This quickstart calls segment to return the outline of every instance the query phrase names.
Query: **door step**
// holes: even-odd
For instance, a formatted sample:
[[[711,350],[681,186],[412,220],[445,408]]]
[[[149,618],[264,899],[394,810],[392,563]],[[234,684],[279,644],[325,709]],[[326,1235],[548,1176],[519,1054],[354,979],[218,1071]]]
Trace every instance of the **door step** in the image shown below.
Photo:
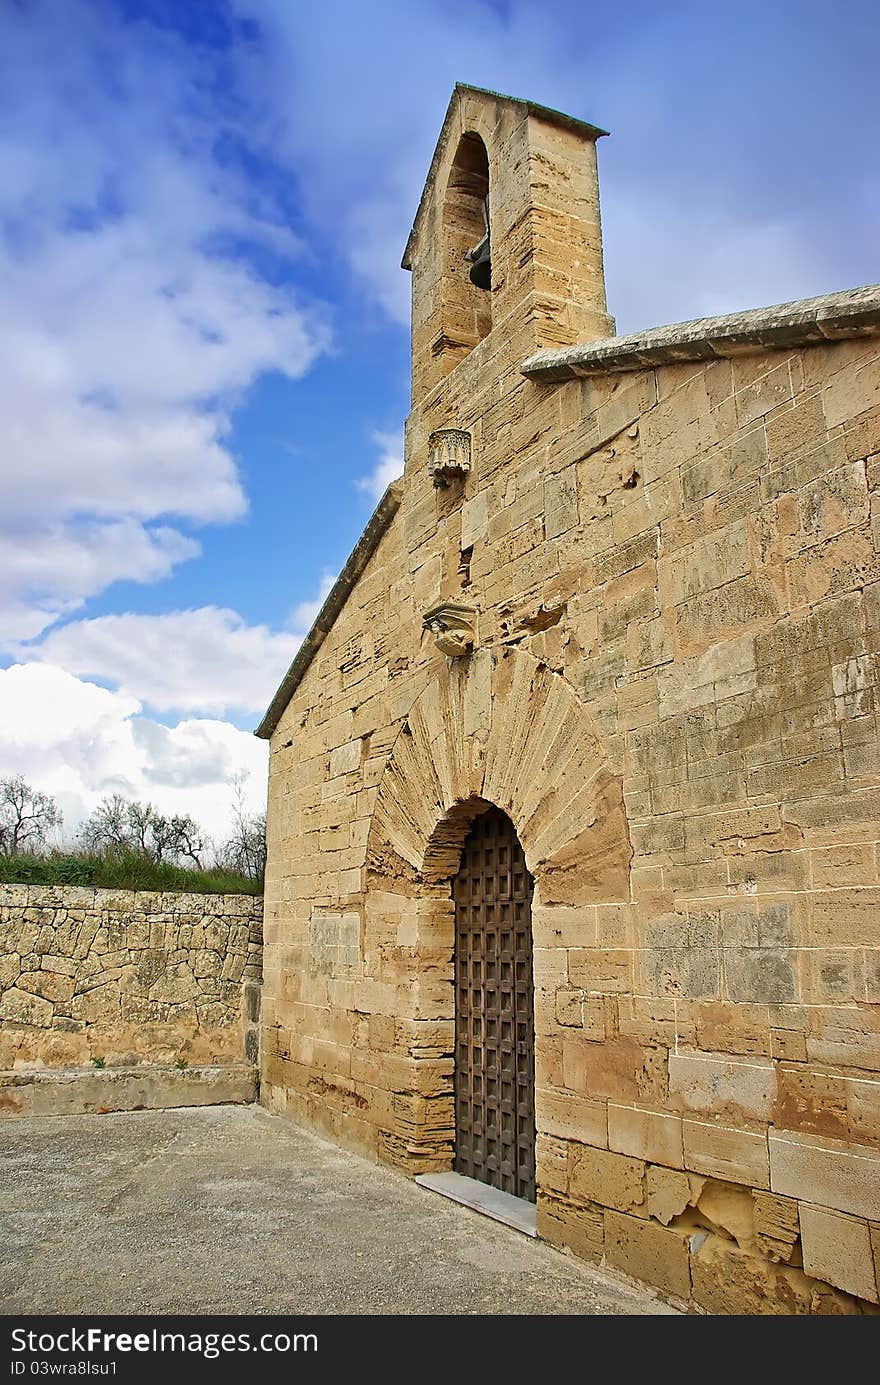
[[[415,1181],[418,1185],[474,1210],[533,1238],[537,1238],[536,1205],[479,1181],[450,1171],[417,1175]]]

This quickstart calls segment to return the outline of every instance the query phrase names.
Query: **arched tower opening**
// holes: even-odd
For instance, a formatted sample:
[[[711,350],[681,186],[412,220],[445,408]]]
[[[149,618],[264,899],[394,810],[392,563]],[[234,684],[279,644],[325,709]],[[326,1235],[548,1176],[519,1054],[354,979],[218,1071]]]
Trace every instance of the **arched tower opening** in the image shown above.
[[[442,276],[443,292],[441,332],[434,349],[442,358],[444,375],[450,372],[492,329],[491,228],[489,161],[485,144],[479,135],[469,132],[461,136],[450,170],[442,212],[443,266]]]

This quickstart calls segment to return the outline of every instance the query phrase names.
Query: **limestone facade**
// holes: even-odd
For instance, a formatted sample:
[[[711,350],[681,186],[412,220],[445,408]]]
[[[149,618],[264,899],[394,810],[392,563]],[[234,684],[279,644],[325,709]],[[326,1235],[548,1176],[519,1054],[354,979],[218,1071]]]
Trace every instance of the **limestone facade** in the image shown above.
[[[25,1069],[33,1066],[60,1069],[85,1065],[97,1058],[110,1067],[146,1064],[231,1064],[257,1061],[262,967],[262,899],[256,896],[108,890],[85,887],[0,884],[0,1070]]]
[[[603,299],[595,131],[522,102],[456,89],[404,262],[413,270],[413,409],[407,425],[406,473],[383,500],[368,559],[319,620],[260,733],[271,737],[262,1089],[265,1100],[349,1146],[412,1173],[450,1168],[454,1139],[453,879],[467,826],[485,803],[499,805],[514,823],[532,873],[538,1217],[540,1235],[714,1313],[869,1313],[877,1303],[880,1256],[880,748],[877,723],[880,611],[880,297],[797,308],[795,325],[669,329],[652,364],[616,346]],[[446,196],[459,178],[461,136],[480,136],[488,155],[493,287],[487,306],[447,276],[467,274]],[[470,434],[470,470],[434,485],[429,440],[442,428]],[[444,653],[424,617],[444,604],[474,610],[472,647]]]

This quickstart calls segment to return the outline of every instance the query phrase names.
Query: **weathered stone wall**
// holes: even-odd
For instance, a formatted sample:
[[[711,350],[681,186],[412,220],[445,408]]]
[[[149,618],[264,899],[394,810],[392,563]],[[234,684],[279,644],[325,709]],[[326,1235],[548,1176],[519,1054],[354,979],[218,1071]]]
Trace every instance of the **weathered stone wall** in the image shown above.
[[[0,885],[0,1070],[38,1064],[53,1068],[79,1066],[101,1057],[108,1066],[147,1063],[223,1064],[257,1060],[262,954],[262,898],[254,896],[116,891],[80,887]]]
[[[289,703],[272,738],[263,1091],[272,1108],[300,1115],[337,1139],[414,1172],[449,1166],[454,1136],[451,874],[477,800],[496,802],[514,821],[534,877],[538,1223],[542,1235],[716,1312],[862,1312],[877,1303],[880,1208],[880,768],[876,704],[880,650],[880,341],[870,337],[547,384],[522,377],[520,365],[546,334],[552,307],[534,317],[512,310],[446,377],[415,396],[400,509]],[[422,613],[443,598],[479,608],[477,653],[447,660],[422,628]],[[427,437],[440,426],[471,430],[474,462],[466,481],[435,490],[427,473]],[[570,258],[550,126],[541,129],[540,163],[557,237],[543,243],[542,273],[563,275]],[[497,112],[469,97],[460,126],[483,133],[494,163]],[[427,320],[418,298],[431,273],[414,265],[415,321]],[[415,378],[432,378],[418,337]],[[560,166],[570,156],[569,134],[558,137]],[[564,299],[552,329],[565,340]],[[442,157],[433,196],[445,187]]]

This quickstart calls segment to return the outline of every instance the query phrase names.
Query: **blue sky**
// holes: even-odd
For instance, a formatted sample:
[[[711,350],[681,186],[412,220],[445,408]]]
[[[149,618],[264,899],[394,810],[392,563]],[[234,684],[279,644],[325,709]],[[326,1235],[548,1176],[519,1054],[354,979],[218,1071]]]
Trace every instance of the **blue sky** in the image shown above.
[[[0,775],[18,770],[61,796],[70,829],[103,793],[119,790],[193,811],[221,834],[233,774],[247,771],[255,807],[264,793],[265,749],[248,735],[400,457],[400,432],[408,401],[408,276],[398,265],[451,89],[456,79],[532,98],[611,129],[599,151],[609,302],[621,332],[880,280],[876,6],[868,3],[606,4],[564,0],[326,0],[320,7],[282,0],[3,0],[0,6],[0,260],[4,498],[0,529]]]

